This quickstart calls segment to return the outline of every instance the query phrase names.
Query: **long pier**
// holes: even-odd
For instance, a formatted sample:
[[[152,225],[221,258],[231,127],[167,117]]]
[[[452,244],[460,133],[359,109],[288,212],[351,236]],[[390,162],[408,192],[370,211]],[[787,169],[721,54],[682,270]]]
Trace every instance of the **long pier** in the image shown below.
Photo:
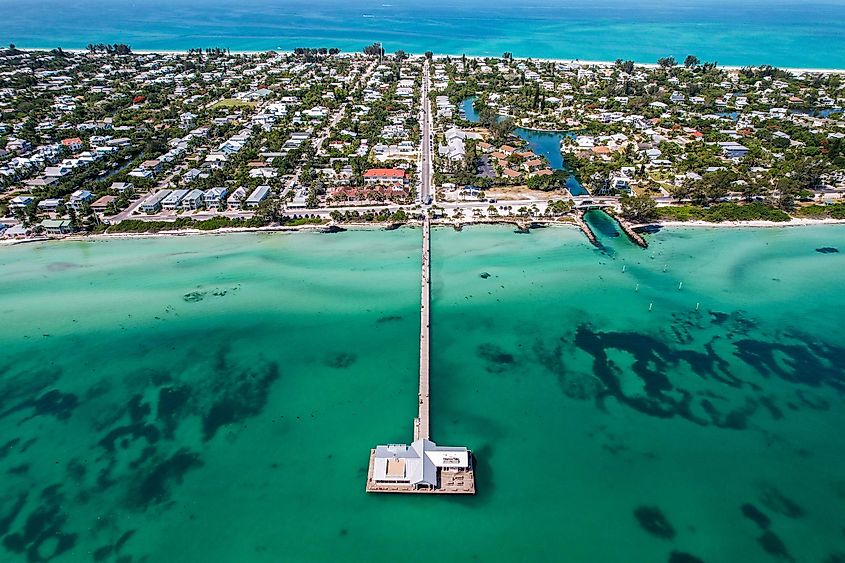
[[[430,248],[430,218],[426,212],[423,221],[422,262],[421,283],[421,314],[419,368],[418,416],[414,422],[414,440],[425,439],[430,439],[430,304],[431,271],[430,264],[431,253]]]
[[[423,236],[422,244],[418,412],[413,422],[413,441],[410,445],[400,444],[379,445],[370,450],[370,456],[366,487],[366,492],[379,493],[475,494],[474,458],[471,451],[464,447],[449,447],[439,446],[431,440],[430,417],[430,355],[431,347],[430,334],[431,312],[431,223],[428,209],[424,207],[422,220]],[[430,204],[435,195],[431,188],[431,168],[430,103],[428,99],[429,65],[427,60],[424,65],[420,115],[422,130],[420,168],[420,189],[421,203],[425,206]]]

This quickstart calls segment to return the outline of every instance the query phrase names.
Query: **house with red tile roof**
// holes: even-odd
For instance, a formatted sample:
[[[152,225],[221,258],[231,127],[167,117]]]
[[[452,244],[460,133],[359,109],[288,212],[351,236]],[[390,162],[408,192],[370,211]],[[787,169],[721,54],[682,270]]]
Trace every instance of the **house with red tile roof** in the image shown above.
[[[75,138],[68,138],[61,141],[63,146],[69,150],[73,152],[80,151],[84,147],[82,140],[77,137]]]
[[[380,168],[376,169],[369,169],[364,174],[364,182],[366,185],[385,184],[404,184],[408,182],[408,179],[405,171],[401,169],[395,169]]]

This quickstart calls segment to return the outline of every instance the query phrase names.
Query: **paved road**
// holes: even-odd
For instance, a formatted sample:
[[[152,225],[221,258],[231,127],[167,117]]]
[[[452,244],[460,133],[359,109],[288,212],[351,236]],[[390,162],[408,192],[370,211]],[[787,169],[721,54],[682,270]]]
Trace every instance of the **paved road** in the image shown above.
[[[421,93],[420,115],[421,125],[420,177],[420,201],[424,203],[428,203],[428,198],[431,197],[433,201],[435,195],[432,191],[431,186],[431,172],[432,168],[431,155],[432,138],[431,133],[431,112],[429,96],[429,84],[430,80],[429,69],[429,60],[424,63]]]

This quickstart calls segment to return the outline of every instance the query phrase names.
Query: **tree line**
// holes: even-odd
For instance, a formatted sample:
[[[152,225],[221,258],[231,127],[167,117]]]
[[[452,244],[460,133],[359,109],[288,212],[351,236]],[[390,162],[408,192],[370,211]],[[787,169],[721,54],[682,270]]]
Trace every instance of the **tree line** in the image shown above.
[[[111,44],[97,43],[98,44],[89,43],[87,46],[87,50],[92,53],[99,52],[104,52],[108,54],[123,55],[127,55],[131,54],[131,48],[129,45],[120,43]]]

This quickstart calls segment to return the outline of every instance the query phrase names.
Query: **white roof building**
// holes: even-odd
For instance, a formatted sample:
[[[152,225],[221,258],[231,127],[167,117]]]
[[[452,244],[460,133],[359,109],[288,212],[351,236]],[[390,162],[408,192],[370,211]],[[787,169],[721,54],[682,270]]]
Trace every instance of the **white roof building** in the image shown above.
[[[464,447],[440,447],[428,439],[415,440],[410,446],[402,444],[382,445],[376,447],[374,457],[373,480],[378,483],[408,484],[416,488],[423,487],[437,488],[439,484],[439,473],[441,469],[469,469],[471,465],[470,452]]]

